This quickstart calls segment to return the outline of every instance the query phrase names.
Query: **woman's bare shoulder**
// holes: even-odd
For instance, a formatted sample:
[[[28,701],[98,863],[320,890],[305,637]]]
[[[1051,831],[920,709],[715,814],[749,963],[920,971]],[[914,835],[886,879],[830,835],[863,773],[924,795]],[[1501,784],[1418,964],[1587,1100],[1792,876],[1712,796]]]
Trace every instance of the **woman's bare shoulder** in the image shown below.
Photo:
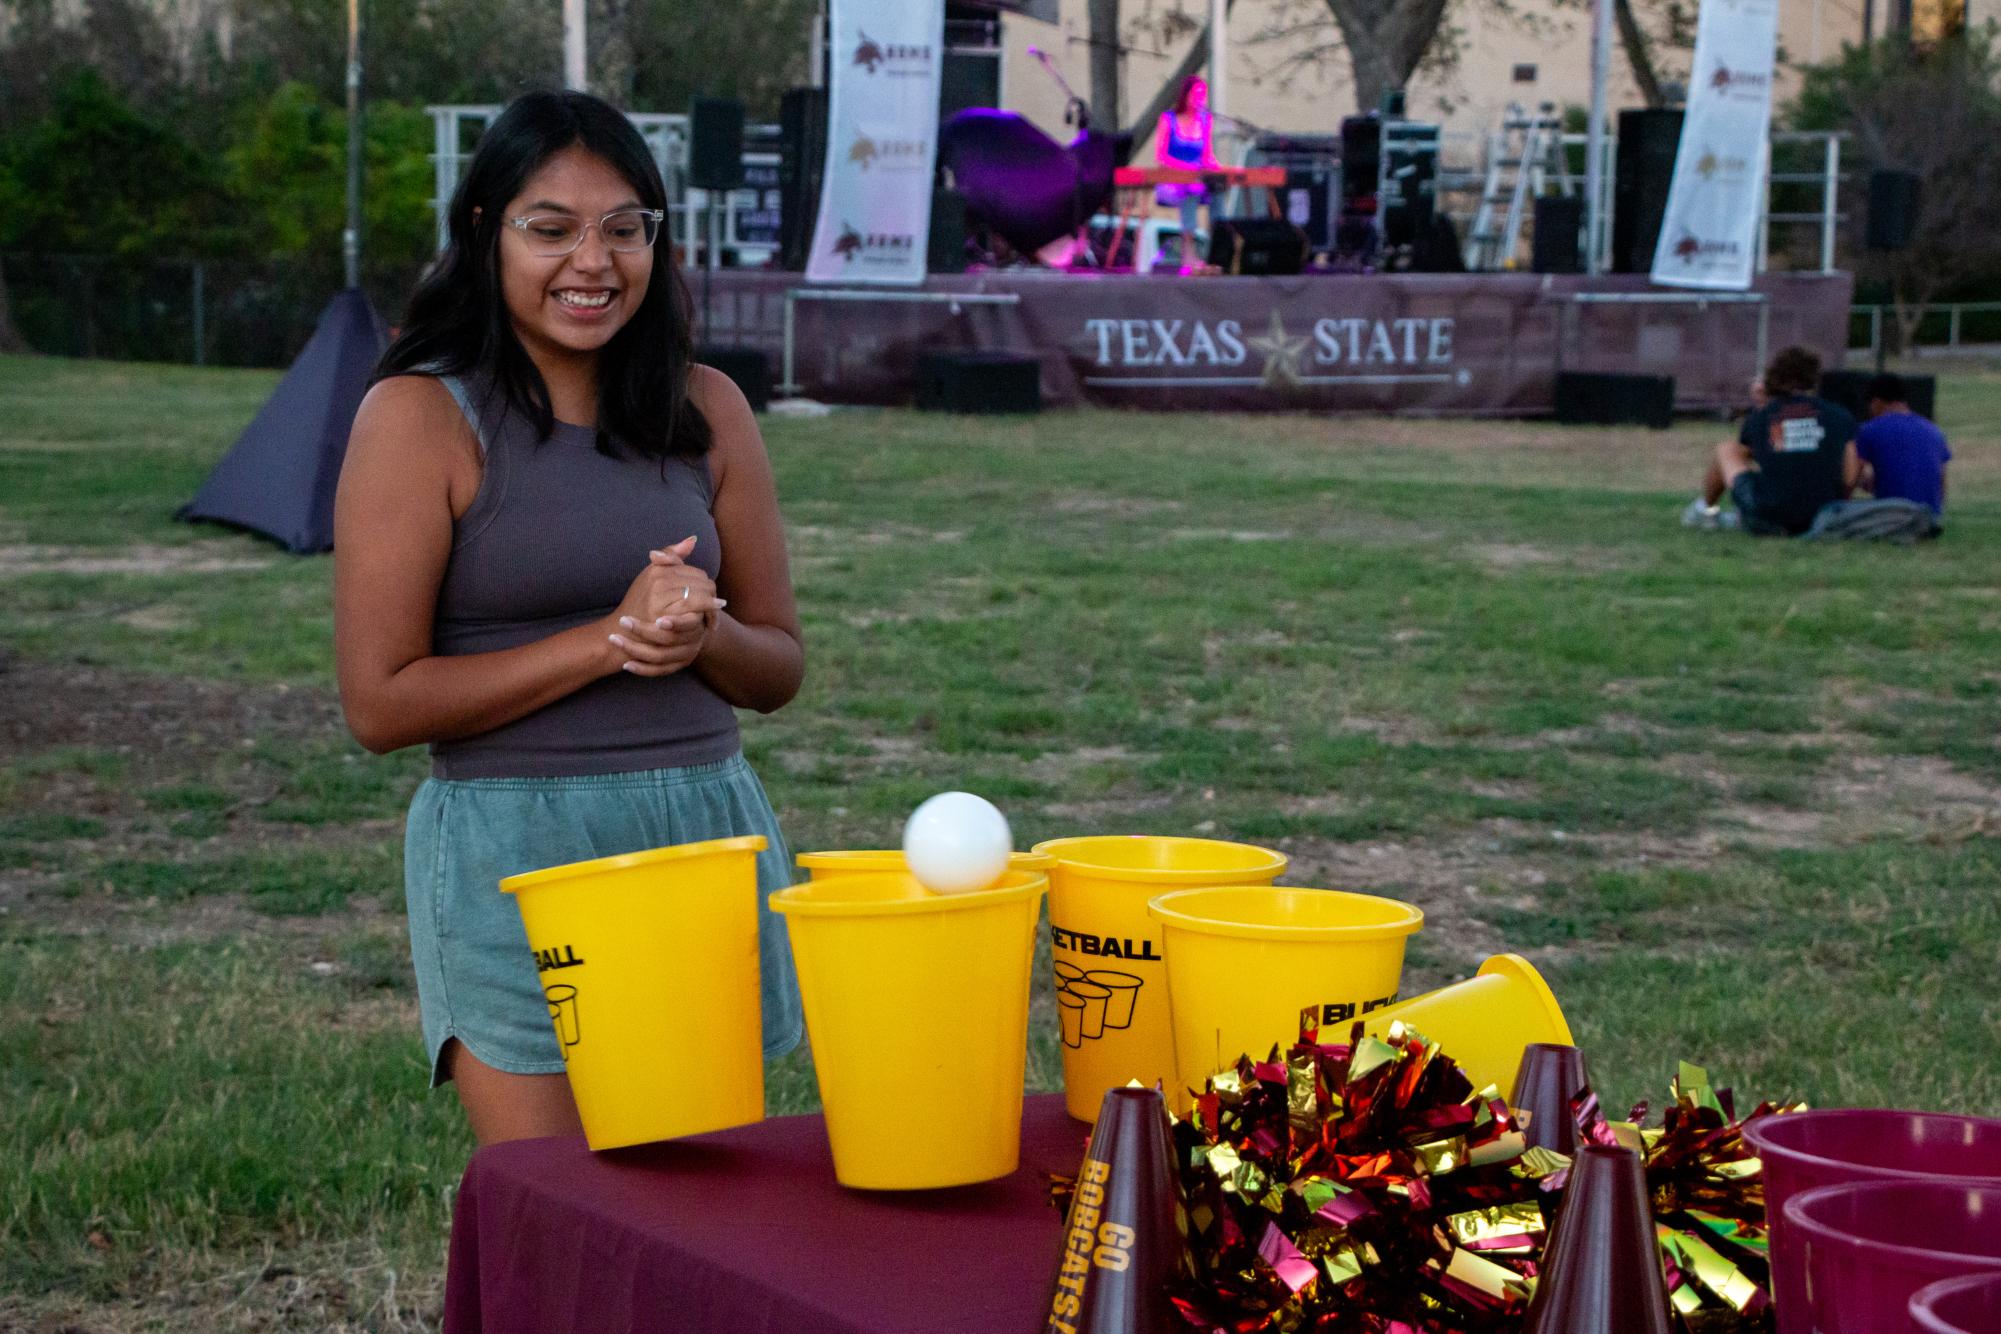
[[[454,396],[437,377],[413,373],[390,376],[376,383],[367,392],[356,415],[349,450],[391,446],[406,458],[413,453],[429,454],[441,460],[458,460],[470,449],[476,461],[478,454],[477,440]]]
[[[764,447],[754,413],[741,389],[725,373],[705,365],[693,364],[689,372],[689,401],[700,411],[710,427],[712,440],[711,471],[720,480],[733,461],[750,456],[763,457]]]
[[[689,368],[688,389],[690,398],[705,415],[712,417],[719,414],[733,417],[739,412],[747,416],[751,415],[749,404],[741,390],[727,374],[715,368],[699,363],[692,363]]]
[[[356,428],[359,432],[365,423],[374,427],[415,428],[429,435],[423,428],[445,425],[462,414],[452,394],[437,377],[419,373],[405,373],[387,377],[374,384],[365,395],[356,417]]]

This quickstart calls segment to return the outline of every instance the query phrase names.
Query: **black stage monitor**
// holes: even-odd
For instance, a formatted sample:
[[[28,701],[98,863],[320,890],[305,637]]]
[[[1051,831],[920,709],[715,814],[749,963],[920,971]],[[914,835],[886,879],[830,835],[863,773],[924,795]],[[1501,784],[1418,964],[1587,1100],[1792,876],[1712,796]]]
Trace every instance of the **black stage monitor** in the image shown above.
[[[1879,251],[1900,251],[1911,246],[1918,217],[1920,197],[1920,178],[1917,173],[1904,170],[1879,169],[1870,172],[1866,240],[1867,248]]]
[[[816,223],[824,172],[827,131],[827,90],[823,88],[796,88],[787,91],[781,99],[779,185],[780,198],[779,245],[781,267],[791,271],[802,271],[806,266],[813,228]]]
[[[1532,272],[1574,274],[1583,272],[1580,236],[1583,224],[1583,197],[1579,195],[1545,195],[1534,200],[1534,222],[1532,236]]]
[[[1650,273],[1665,213],[1684,117],[1682,110],[1637,108],[1619,111],[1616,155],[1612,233],[1614,272]]]
[[[1232,275],[1278,276],[1297,275],[1305,269],[1311,248],[1306,232],[1286,219],[1266,217],[1220,218],[1213,223],[1208,258],[1209,263]]]
[[[742,158],[745,122],[744,104],[732,99],[697,97],[692,100],[689,128],[689,183],[696,188],[707,190],[734,190],[744,183]]]

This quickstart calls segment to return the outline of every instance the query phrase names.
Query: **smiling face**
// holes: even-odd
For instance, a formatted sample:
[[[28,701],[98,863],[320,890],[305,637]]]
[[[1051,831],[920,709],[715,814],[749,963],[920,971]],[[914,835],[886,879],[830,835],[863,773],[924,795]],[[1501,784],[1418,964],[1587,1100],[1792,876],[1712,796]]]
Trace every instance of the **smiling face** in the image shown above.
[[[643,206],[632,184],[603,159],[575,145],[554,155],[526,181],[520,193],[505,206],[504,218],[558,214],[578,223],[589,222],[580,245],[568,255],[553,258],[535,254],[521,229],[503,223],[499,231],[499,263],[504,300],[515,331],[535,360],[596,354],[639,309],[652,277],[654,250],[613,251],[597,223],[607,212]]]

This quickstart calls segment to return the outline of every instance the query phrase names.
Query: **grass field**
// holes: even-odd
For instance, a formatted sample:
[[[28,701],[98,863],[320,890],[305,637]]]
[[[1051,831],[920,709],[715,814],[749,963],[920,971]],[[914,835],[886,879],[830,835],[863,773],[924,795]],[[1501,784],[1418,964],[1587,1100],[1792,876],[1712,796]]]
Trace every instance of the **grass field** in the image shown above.
[[[1719,424],[1687,423],[1666,434],[1499,423],[1081,413],[971,422],[884,411],[768,422],[808,637],[809,685],[786,711],[746,722],[746,740],[796,848],[886,846],[917,799],[947,786],[983,791],[1010,813],[1020,842],[1082,832],[1198,833],[1270,843],[1293,857],[1292,883],[1384,890],[1425,908],[1404,990],[1446,982],[1502,947],[1534,957],[1571,1014],[1609,1104],[1659,1096],[1679,1057],[1703,1062],[1743,1095],[1968,1109],[2000,1106],[2001,815],[2001,372],[1968,367],[1941,384],[1941,413],[1956,448],[1950,535],[1919,550],[1805,546],[1686,531],[1675,523]],[[451,1095],[427,1096],[401,917],[400,816],[424,758],[367,756],[346,737],[331,686],[330,562],[169,518],[271,389],[270,374],[0,359],[0,1029],[0,1328],[416,1329],[436,1322],[450,1199],[470,1144]],[[773,1111],[814,1104],[803,1056],[774,1073]],[[1037,1088],[1055,1082],[1054,1023],[1039,1011],[1029,1069]]]

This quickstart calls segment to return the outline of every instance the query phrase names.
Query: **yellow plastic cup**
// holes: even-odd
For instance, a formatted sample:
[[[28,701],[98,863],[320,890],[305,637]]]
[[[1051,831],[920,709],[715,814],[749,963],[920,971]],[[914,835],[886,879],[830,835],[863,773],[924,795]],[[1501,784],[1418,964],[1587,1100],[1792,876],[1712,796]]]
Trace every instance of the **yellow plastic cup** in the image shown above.
[[[995,889],[952,895],[933,894],[908,873],[836,874],[772,894],[772,909],[786,914],[837,1180],[850,1187],[880,1190],[926,1189],[979,1182],[1009,1175],[1019,1163],[1030,973],[1041,897],[1048,883],[1042,872],[1008,871]]]
[[[1056,858],[1050,876],[1050,914],[1067,1111],[1078,1120],[1095,1121],[1106,1090],[1131,1082],[1173,1084],[1176,1074],[1161,928],[1148,916],[1147,900],[1175,889],[1224,885],[1269,885],[1288,865],[1285,854],[1250,845],[1208,839],[1146,836],[1087,836],[1045,841],[1033,849]],[[1072,996],[1073,982],[1089,984],[1084,994]],[[1093,987],[1112,992],[1101,998]]]
[[[1241,886],[1180,890],[1151,899],[1147,911],[1163,928],[1176,1069],[1169,1103],[1184,1113],[1208,1076],[1233,1065],[1242,1054],[1263,1061],[1275,1042],[1282,1050],[1296,1042],[1303,1011],[1312,1010],[1321,1023],[1341,1024],[1396,1003],[1407,937],[1422,928],[1423,912],[1408,903],[1370,895],[1312,888]]]
[[[1500,954],[1487,959],[1474,977],[1375,1012],[1366,1018],[1366,1031],[1379,1036],[1400,1020],[1424,1034],[1462,1067],[1477,1090],[1492,1083],[1506,1096],[1516,1075],[1526,1045],[1533,1043],[1575,1044],[1565,1017],[1546,981],[1523,956]]]
[[[605,1149],[692,1135],[759,1121],[764,1113],[756,861],[767,840],[751,836],[682,845],[559,866],[502,879],[499,888],[515,896],[534,953],[575,1101],[591,1149]]]
[[[804,853],[797,856],[796,864],[810,873],[811,879],[818,880],[837,875],[890,872],[907,873],[909,868],[902,850],[885,849],[881,850],[833,850]],[[1047,871],[1054,863],[1054,857],[1034,852],[1015,852],[1010,855],[1009,869],[1013,871]]]

